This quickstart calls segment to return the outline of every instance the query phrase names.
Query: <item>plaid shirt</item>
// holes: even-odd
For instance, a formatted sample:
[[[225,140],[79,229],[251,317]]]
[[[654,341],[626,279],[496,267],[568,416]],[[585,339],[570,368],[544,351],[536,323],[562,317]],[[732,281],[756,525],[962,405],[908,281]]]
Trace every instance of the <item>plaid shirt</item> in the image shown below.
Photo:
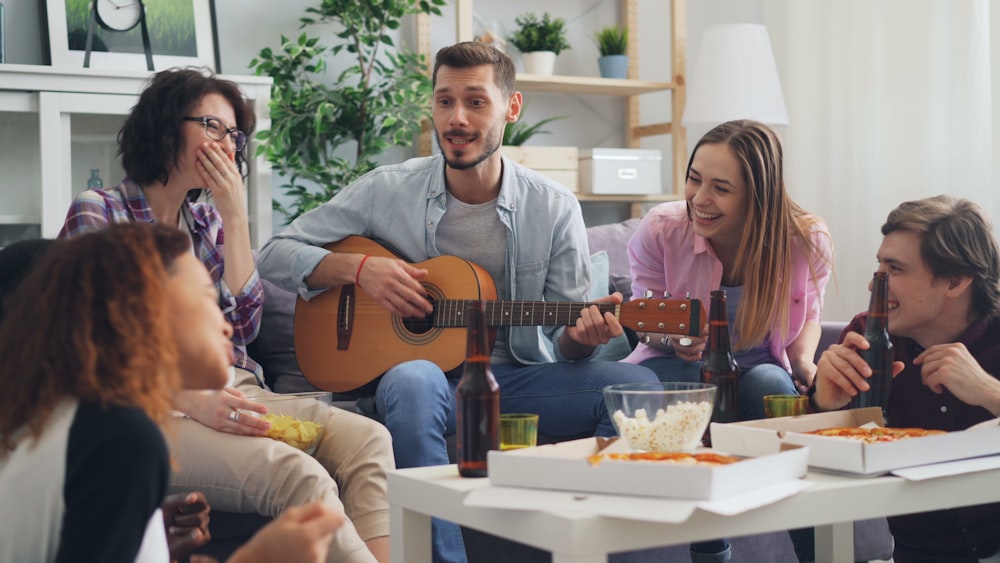
[[[181,217],[191,237],[193,250],[208,270],[218,289],[220,306],[234,330],[233,339],[236,357],[236,367],[255,373],[260,382],[262,378],[261,367],[247,355],[246,347],[258,334],[264,299],[263,289],[256,269],[237,295],[233,294],[223,281],[224,259],[224,237],[222,221],[217,211],[209,204],[202,202],[192,204],[185,200],[181,208]],[[140,186],[126,179],[119,185],[107,188],[84,191],[76,197],[70,207],[59,238],[72,238],[88,232],[103,228],[112,223],[138,222],[155,223],[156,219]]]

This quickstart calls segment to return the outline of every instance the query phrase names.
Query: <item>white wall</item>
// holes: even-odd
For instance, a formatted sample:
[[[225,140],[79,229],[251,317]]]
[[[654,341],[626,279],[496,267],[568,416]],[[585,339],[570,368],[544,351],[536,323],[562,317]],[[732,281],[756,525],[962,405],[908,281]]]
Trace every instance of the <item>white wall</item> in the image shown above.
[[[227,74],[250,74],[247,65],[263,46],[277,47],[280,34],[298,35],[298,19],[315,0],[214,0],[218,11],[222,69]],[[517,13],[546,10],[569,21],[569,38],[574,47],[559,57],[555,72],[565,74],[597,75],[596,50],[589,34],[617,16],[619,8],[616,0],[563,0],[540,3],[534,0],[508,0],[504,2],[476,1],[477,15],[487,22],[496,22],[503,32],[509,32]],[[584,147],[621,145],[623,137],[622,101],[614,97],[529,94],[525,118],[534,121],[544,116],[570,114],[574,117],[551,124],[552,135],[535,138],[537,144],[571,144]],[[687,0],[687,72],[692,70],[703,29],[716,23],[770,23],[769,30],[785,92],[796,90],[785,70],[784,36],[785,22],[781,22],[784,3],[794,0]],[[668,50],[669,10],[665,0],[640,0],[640,78],[669,82],[671,73]],[[7,8],[7,28],[8,62],[39,64],[44,59],[38,25],[37,0],[3,0]],[[861,224],[850,214],[831,216],[827,209],[809,209],[820,214],[834,227],[872,230],[871,240],[855,248],[837,247],[837,264],[873,263],[878,224]],[[983,201],[993,201],[992,193],[1000,183],[1000,90],[1000,72],[992,72],[993,113],[982,117],[993,122],[993,185],[978,186]],[[825,313],[828,319],[845,319],[868,303],[865,292],[839,292],[831,288]],[[643,123],[670,120],[669,92],[644,96],[641,109]],[[454,11],[446,6],[444,17],[433,22],[433,49],[451,43],[454,36]],[[992,34],[992,69],[1000,68],[1000,6],[993,6],[990,15]],[[623,206],[589,207],[587,221],[604,222],[623,217]],[[643,139],[644,148],[660,148],[665,156],[670,154],[670,136]],[[809,201],[808,190],[814,187],[798,185],[794,177],[788,177],[789,188],[796,200]],[[902,201],[912,198],[905,185],[873,187],[896,192],[891,199]],[[778,131],[785,135],[808,139],[808,131],[795,130],[794,115],[791,125]],[[672,192],[670,158],[664,158],[664,192]],[[688,148],[692,147],[704,130],[688,130]],[[855,286],[868,280],[839,279],[840,286]],[[387,156],[386,162],[401,160],[410,154],[397,152]],[[928,0],[913,3],[916,10]],[[793,159],[794,147],[789,147],[789,157]],[[276,188],[281,178],[274,178]]]

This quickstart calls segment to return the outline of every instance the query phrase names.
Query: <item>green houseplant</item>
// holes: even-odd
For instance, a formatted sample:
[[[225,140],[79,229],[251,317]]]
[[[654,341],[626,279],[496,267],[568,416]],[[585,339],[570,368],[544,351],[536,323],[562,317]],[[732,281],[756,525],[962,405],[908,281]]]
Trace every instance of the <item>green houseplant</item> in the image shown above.
[[[384,0],[377,2],[358,2],[354,0],[322,0],[318,5],[306,9],[307,17],[300,18],[302,29],[318,24],[336,24],[331,47],[322,45],[319,38],[304,32],[294,39],[281,36],[281,49],[264,48],[250,64],[258,75],[270,75],[274,81],[270,103],[271,127],[256,134],[261,143],[258,150],[287,181],[282,187],[291,204],[286,207],[275,201],[274,207],[292,219],[328,200],[352,181],[376,166],[375,157],[394,146],[409,147],[420,130],[422,120],[428,115],[431,86],[425,58],[394,45],[389,33],[399,28],[402,17],[417,13],[440,15],[439,8],[446,0]],[[325,77],[328,61],[337,56],[353,62],[331,80]]]
[[[508,41],[522,53],[522,61],[525,67],[525,71],[531,74],[551,75],[555,57],[563,51],[571,48],[566,38],[565,21],[561,18],[553,18],[545,12],[540,20],[534,13],[526,13],[515,18],[516,30],[508,37]]]
[[[601,76],[605,78],[616,78],[623,79],[627,77],[629,64],[629,59],[627,54],[628,46],[628,33],[626,29],[616,26],[606,26],[593,34],[600,53],[598,61]]]

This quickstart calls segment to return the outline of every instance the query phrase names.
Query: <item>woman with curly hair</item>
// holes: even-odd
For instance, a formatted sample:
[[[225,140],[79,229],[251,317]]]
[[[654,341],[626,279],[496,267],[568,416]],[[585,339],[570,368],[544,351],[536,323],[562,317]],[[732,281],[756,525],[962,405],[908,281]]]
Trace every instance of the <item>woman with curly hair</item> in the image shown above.
[[[302,401],[288,408],[286,414],[324,426],[312,456],[285,443],[264,438],[271,424],[253,413],[267,413],[267,408],[253,398],[272,395],[263,385],[262,369],[247,355],[246,346],[258,333],[263,301],[263,290],[251,250],[244,178],[247,173],[247,141],[255,126],[255,116],[236,84],[198,68],[168,69],[152,76],[118,134],[118,147],[126,177],[118,186],[81,192],[71,205],[60,238],[70,238],[122,222],[144,222],[177,226],[190,235],[193,251],[209,271],[218,291],[218,304],[234,328],[235,379],[223,389],[211,392],[178,392],[173,407],[188,416],[172,420],[176,437],[169,442],[178,467],[170,483],[171,492],[203,491],[210,504],[220,511],[278,516],[287,508],[315,500],[342,507],[350,520],[338,533],[331,548],[330,563],[389,563],[387,470],[394,468],[390,434],[375,420],[316,401]]]
[[[161,226],[124,225],[50,246],[7,301],[0,329],[0,375],[6,386],[0,397],[0,505],[17,516],[0,525],[0,561],[165,561],[169,558],[161,510],[170,471],[169,455],[161,429],[171,417],[173,396],[180,389],[217,389],[225,384],[232,359],[232,328],[218,309],[216,289],[206,270],[190,251],[189,237],[175,229]],[[265,553],[283,560],[314,561],[325,554],[331,536],[342,517],[335,509],[318,505],[303,507],[257,536],[232,562],[257,561]]]

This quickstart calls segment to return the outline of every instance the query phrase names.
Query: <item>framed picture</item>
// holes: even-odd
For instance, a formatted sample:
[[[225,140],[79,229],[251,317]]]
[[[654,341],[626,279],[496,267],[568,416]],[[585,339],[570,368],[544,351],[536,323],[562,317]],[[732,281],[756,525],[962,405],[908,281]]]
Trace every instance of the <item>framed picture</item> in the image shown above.
[[[154,66],[157,71],[176,66],[204,66],[216,71],[215,42],[211,0],[144,0]],[[93,0],[44,0],[46,5],[52,66],[83,67],[87,36],[91,17]],[[108,31],[95,21],[89,68],[147,71],[140,24],[125,32]]]

